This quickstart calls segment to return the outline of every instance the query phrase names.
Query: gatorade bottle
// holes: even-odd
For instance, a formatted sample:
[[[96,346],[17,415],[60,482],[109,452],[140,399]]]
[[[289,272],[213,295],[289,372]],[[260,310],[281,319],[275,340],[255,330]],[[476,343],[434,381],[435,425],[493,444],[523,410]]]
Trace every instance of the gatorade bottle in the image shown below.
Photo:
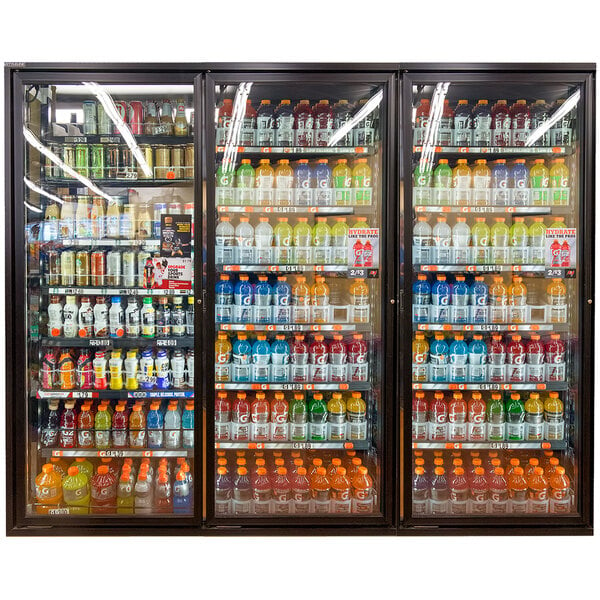
[[[471,232],[470,228],[466,223],[466,217],[458,216],[452,230],[453,260],[454,264],[469,264],[471,256],[470,248]]]
[[[352,480],[352,513],[359,514],[373,513],[374,501],[374,490],[372,478],[368,473],[368,469],[364,466],[360,466],[357,473]]]
[[[224,99],[222,104],[219,108],[217,125],[216,144],[220,146],[224,145],[227,143],[230,132],[230,128],[233,111],[233,103],[231,99]]]
[[[551,323],[567,323],[567,308],[566,295],[567,291],[564,282],[558,278],[553,278],[547,288],[546,294],[547,300],[547,320]]]
[[[256,144],[261,147],[269,147],[275,145],[275,127],[274,110],[270,100],[263,99],[257,111],[256,122]]]
[[[313,381],[320,382],[327,382],[329,378],[328,349],[327,345],[324,341],[324,336],[315,334],[314,339],[309,348],[309,355],[311,367],[311,377]]]
[[[464,339],[464,335],[460,334],[455,334],[455,340],[450,344],[449,353],[450,362],[448,372],[448,382],[466,382],[468,378],[468,347]]]
[[[432,515],[446,515],[448,512],[449,486],[445,474],[445,469],[438,465],[434,470],[434,474],[431,481],[430,496],[430,506]]]
[[[472,117],[473,123],[473,146],[483,147],[490,146],[492,138],[492,114],[487,100],[478,100],[478,104],[473,109]]]
[[[550,204],[558,206],[567,206],[569,202],[569,182],[570,174],[564,158],[559,158],[554,160],[554,162],[549,172],[550,184],[550,188],[552,188],[550,199]]]
[[[91,462],[84,457],[79,457],[75,459],[75,462],[70,466],[77,466],[78,470],[81,475],[85,475],[88,479],[88,485],[94,471],[94,468]]]
[[[97,473],[92,478],[90,483],[91,487],[91,512],[95,514],[113,514],[116,510],[116,495],[117,481],[115,476],[109,470],[108,465],[102,465],[98,467]]]
[[[256,142],[255,138],[256,134],[256,124],[257,112],[253,107],[250,99],[247,98],[245,114],[242,123],[240,142],[241,146],[254,146]]]
[[[525,345],[522,343],[520,335],[513,335],[506,348],[507,352],[507,381],[521,383],[525,381],[526,362]]]
[[[443,206],[450,205],[451,201],[450,193],[451,194],[453,172],[449,165],[447,159],[440,159],[433,173],[434,203]]]
[[[514,276],[511,284],[508,289],[509,316],[508,321],[516,324],[527,322],[527,289],[522,280],[522,277]]]
[[[254,236],[256,249],[255,250],[255,260],[257,264],[272,264],[272,247],[274,234],[272,226],[270,225],[268,217],[259,217],[259,223],[255,229],[255,234]]]
[[[331,230],[325,217],[317,217],[316,222],[312,230],[313,260],[315,264],[331,264]]]
[[[436,281],[431,288],[431,292],[432,306],[430,310],[430,316],[432,321],[436,323],[448,323],[450,320],[449,307],[451,299],[451,289],[446,280],[446,275],[437,275]]]
[[[554,382],[565,381],[566,375],[565,353],[566,349],[564,342],[560,338],[560,334],[551,334],[550,341],[546,343],[545,348],[546,376],[547,381]]]
[[[556,514],[562,514],[571,512],[571,495],[570,482],[569,478],[566,474],[564,467],[557,465],[555,472],[549,479],[549,512]]]
[[[35,478],[35,490],[36,504],[35,509],[37,514],[49,514],[52,510],[56,509],[61,505],[63,497],[62,484],[62,477],[54,468],[54,464],[44,464],[41,473]]]
[[[328,146],[333,130],[334,119],[333,112],[328,100],[324,99],[313,107],[314,123],[314,146],[324,147]]]
[[[433,253],[433,262],[439,265],[451,264],[451,250],[452,230],[446,221],[446,217],[441,217],[437,217],[437,222],[433,229],[433,240],[434,244]]]
[[[544,470],[540,467],[535,467],[533,473],[529,476],[528,481],[529,513],[530,512],[534,514],[543,513],[547,513],[549,508],[548,495],[548,482],[544,474]]]
[[[413,322],[418,323],[427,323],[429,320],[429,307],[431,303],[431,288],[426,275],[422,274],[419,274],[412,287],[413,299]]]
[[[351,484],[346,474],[346,469],[340,465],[331,478],[331,510],[333,514],[349,514],[351,511]]]
[[[533,196],[532,203],[535,206],[544,206],[549,204],[547,187],[549,187],[549,171],[545,165],[544,159],[536,159],[530,173],[531,184]]]
[[[449,423],[448,428],[448,439],[451,441],[467,441],[467,404],[461,392],[454,392],[453,397],[448,406],[448,419]]]
[[[504,475],[504,469],[500,467],[496,467],[493,472],[489,480],[490,506],[490,512],[493,514],[504,514],[508,512],[508,488],[506,479]]]
[[[332,245],[332,263],[338,265],[343,265],[347,264],[348,256],[347,246],[348,228],[345,217],[335,217],[335,223],[331,229]]]
[[[424,98],[420,99],[420,103],[415,112],[414,133],[414,144],[418,146],[423,144],[425,141],[426,130],[429,122],[430,104],[430,99]]]
[[[413,358],[412,363],[412,379],[416,382],[427,382],[429,379],[429,367],[428,363],[429,355],[429,346],[423,333],[416,333],[412,346],[412,354]]]
[[[282,99],[275,112],[274,116],[275,124],[275,145],[279,147],[285,146],[289,147],[294,145],[295,141],[294,126],[294,114],[289,99]]]
[[[429,428],[428,439],[431,441],[447,441],[448,417],[448,406],[444,398],[444,394],[441,392],[435,392],[434,397],[429,406]]]
[[[486,413],[486,404],[482,397],[480,392],[473,392],[468,404],[468,434],[467,436],[469,441],[484,442],[487,438]]]
[[[507,312],[506,308],[508,303],[508,292],[501,276],[495,276],[493,279],[493,284],[489,287],[490,299],[490,321],[493,323],[505,323],[507,320]]]
[[[341,441],[346,440],[346,403],[343,398],[341,393],[334,392],[327,404],[329,429],[328,439],[334,441]]]
[[[500,393],[492,393],[491,400],[487,403],[486,412],[486,419],[488,423],[488,441],[503,441],[505,438],[505,408]]]
[[[563,402],[560,400],[558,392],[550,392],[548,397],[544,403],[545,435],[545,439],[552,441],[553,440],[560,440],[564,439],[564,409]]]
[[[469,292],[469,296],[471,307],[471,319],[472,323],[487,323],[488,319],[488,310],[489,292],[488,287],[484,280],[484,276],[476,276],[474,282],[470,288]]]
[[[543,217],[534,217],[534,223],[529,227],[528,234],[530,247],[529,248],[529,260],[530,264],[539,265],[545,264],[545,249],[546,229]]]
[[[335,166],[332,171],[334,192],[334,203],[338,206],[347,206],[351,205],[352,172],[347,163],[347,159],[338,159]]]
[[[428,420],[428,406],[426,401],[424,392],[418,391],[414,393],[412,404],[412,437],[413,441],[426,441],[428,438],[428,428],[427,424]]]
[[[530,173],[528,168],[527,168],[525,159],[516,159],[510,173],[510,181],[513,197],[512,204],[516,206],[526,206],[530,204],[529,188],[530,186]]]
[[[132,411],[129,417],[129,445],[133,448],[142,448],[146,447],[146,416],[141,403],[133,406]]]
[[[429,264],[432,259],[432,248],[433,242],[432,229],[428,222],[428,218],[425,216],[419,216],[413,230],[413,259],[415,264]]]
[[[444,338],[444,334],[436,332],[434,336],[434,340],[431,344],[429,350],[429,375],[431,382],[443,383],[448,381],[449,347]]]
[[[512,129],[511,142],[514,147],[521,147],[525,146],[530,134],[530,112],[526,100],[520,99],[513,104],[510,111],[511,115],[511,131]]]
[[[470,507],[470,513],[474,515],[479,515],[487,513],[489,495],[488,482],[483,468],[479,466],[474,469],[474,473],[470,481],[469,491]]]
[[[476,165],[472,170],[473,194],[472,203],[478,206],[487,206],[490,202],[490,194],[489,190],[491,183],[491,171],[487,164],[487,160],[483,159],[476,160]]]
[[[501,147],[511,146],[511,115],[506,100],[498,100],[491,109],[492,119],[492,146]]]
[[[458,159],[456,165],[453,170],[452,184],[454,196],[454,204],[460,206],[466,206],[470,204],[471,198],[472,174],[466,159]]]
[[[540,340],[540,336],[536,334],[532,334],[530,340],[527,344],[526,349],[526,360],[527,364],[526,369],[526,379],[530,382],[537,382],[537,383],[545,381],[545,374],[544,357],[545,349],[543,344]]]
[[[429,497],[429,482],[423,467],[416,466],[412,482],[412,511],[414,516],[423,516],[429,513],[428,501]]]
[[[298,264],[312,264],[312,250],[311,246],[312,238],[312,231],[307,222],[309,220],[305,217],[300,217],[293,230],[293,238],[295,258],[295,262]]]
[[[544,99],[539,99],[530,105],[530,124],[532,136],[536,136],[533,146],[541,146],[546,147],[550,146],[550,133],[547,129],[541,136],[538,136],[536,130],[542,126],[549,118],[550,108],[546,103]]]
[[[509,170],[504,159],[497,159],[494,163],[494,165],[491,170],[491,180],[492,196],[493,204],[497,206],[506,206],[510,204],[509,187]]]
[[[258,166],[255,171],[255,202],[260,206],[267,206],[273,204],[273,197],[272,192],[275,182],[275,173],[270,163],[269,159],[261,159]]]
[[[250,514],[252,491],[250,481],[246,467],[237,467],[237,473],[233,481],[233,514],[237,516],[241,516]]]
[[[455,110],[454,123],[454,138],[453,142],[454,146],[464,147],[472,145],[472,108],[466,99],[460,99]]]
[[[512,393],[509,400],[506,405],[506,438],[510,441],[525,441],[525,422],[526,412],[525,407],[518,393]]]
[[[318,467],[310,479],[310,489],[311,497],[313,500],[315,513],[330,513],[330,493],[331,485],[326,473],[326,469],[323,467]]]
[[[227,468],[223,466],[217,468],[217,475],[215,483],[215,514],[218,516],[228,516],[231,512],[231,500],[233,493],[233,484],[230,477],[227,472]],[[176,509],[181,507],[180,500],[183,496],[180,491],[178,495],[178,488],[176,483],[174,494],[175,495],[174,506],[175,512],[180,512]],[[177,481],[181,487],[185,482],[185,474],[181,470],[177,476]]]
[[[296,199],[295,204],[303,206],[309,206],[313,204],[313,173],[309,165],[307,159],[301,159],[297,161],[294,171],[294,187],[296,191]]]
[[[354,205],[361,206],[371,204],[372,171],[366,158],[357,158],[352,173],[352,183],[354,198]]]
[[[314,145],[314,134],[313,130],[314,126],[314,119],[313,112],[311,108],[309,100],[301,100],[298,105],[294,108],[294,118],[295,140],[296,146],[305,147],[310,147]]]
[[[473,226],[471,231],[472,249],[472,259],[475,264],[487,264],[490,260],[489,254],[490,236],[490,229],[486,223],[486,219],[483,217],[476,217],[476,222]]]
[[[512,261],[515,264],[527,264],[529,259],[528,244],[529,231],[524,222],[524,217],[514,217],[514,221],[509,231],[509,238],[511,247]]]
[[[516,514],[522,514],[528,512],[528,505],[527,501],[528,493],[528,484],[522,468],[517,465],[512,471],[508,477],[508,490],[509,494],[511,511]]]
[[[290,424],[289,429],[290,441],[306,441],[308,434],[308,418],[307,411],[308,411],[304,395],[300,393],[295,393],[294,396],[289,405],[289,418]]]
[[[274,180],[276,191],[275,204],[282,206],[290,206],[293,202],[293,177],[294,173],[288,159],[280,159],[274,174]]]
[[[509,246],[510,232],[504,217],[496,217],[494,220],[495,222],[490,231],[491,247],[491,260],[492,264],[509,264]]]
[[[366,282],[363,278],[356,278],[350,285],[349,290],[351,313],[351,322],[356,323],[368,323],[370,320],[370,309],[369,288]]]
[[[453,109],[450,107],[449,100],[444,100],[443,111],[440,119],[439,120],[439,125],[437,133],[437,144],[441,146],[452,146],[452,131],[455,114]]]
[[[500,335],[492,335],[491,345],[490,343],[488,358],[489,362],[488,371],[488,377],[491,382],[504,382],[506,378],[506,368],[505,364],[506,360],[506,349],[504,344]]]
[[[348,424],[348,438],[351,440],[367,440],[367,407],[365,402],[362,398],[360,392],[352,392],[351,398],[347,403],[346,409],[347,407],[346,417]]]
[[[215,343],[215,381],[220,382],[229,382],[231,379],[231,367],[230,363],[231,359],[232,347],[226,332],[220,332]]]
[[[308,439],[311,441],[325,441],[327,438],[327,425],[328,413],[327,404],[323,398],[323,394],[319,393],[315,393],[308,404]]]
[[[253,167],[252,167],[250,159],[243,159],[235,174],[236,187],[246,190],[253,190],[255,183],[255,172]],[[243,195],[243,199],[242,204],[253,204],[253,196],[249,192]]]
[[[472,382],[487,382],[487,347],[480,334],[475,334],[468,347],[468,359],[469,365],[468,380]]]

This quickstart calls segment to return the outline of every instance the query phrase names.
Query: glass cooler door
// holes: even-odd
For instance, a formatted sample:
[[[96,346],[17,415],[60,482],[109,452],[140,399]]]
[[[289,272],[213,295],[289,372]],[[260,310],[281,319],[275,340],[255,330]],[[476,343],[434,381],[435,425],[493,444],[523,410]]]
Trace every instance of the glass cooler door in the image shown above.
[[[326,519],[362,521],[382,516],[387,508],[384,493],[385,444],[393,443],[384,437],[384,356],[382,282],[387,275],[383,256],[387,146],[386,122],[389,84],[383,78],[358,74],[353,78],[300,75],[272,78],[226,75],[207,78],[207,189],[208,267],[209,321],[214,322],[214,336],[206,354],[214,354],[214,374],[207,378],[209,390],[209,445],[214,442],[214,451],[208,450],[208,514],[220,521]]]
[[[98,83],[92,74],[82,83],[30,84],[23,87],[24,207],[26,292],[27,452],[26,473],[22,485],[26,487],[26,516],[53,524],[67,524],[77,517],[115,519],[121,524],[143,517],[193,516],[194,510],[194,200],[193,85],[134,85]]]
[[[407,191],[412,205],[412,408],[411,511],[414,521],[475,518],[499,521],[524,517],[554,522],[581,514],[582,416],[587,399],[582,388],[581,266],[582,226],[584,99],[581,78],[532,77],[527,81],[507,75],[490,83],[477,76],[455,82],[440,75],[411,79],[405,95],[412,109],[412,189]]]

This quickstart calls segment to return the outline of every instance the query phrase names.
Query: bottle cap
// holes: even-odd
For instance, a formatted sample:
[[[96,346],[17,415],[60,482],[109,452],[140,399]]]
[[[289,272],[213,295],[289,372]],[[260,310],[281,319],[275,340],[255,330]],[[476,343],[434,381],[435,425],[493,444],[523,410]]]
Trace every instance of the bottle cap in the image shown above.
[[[101,475],[104,475],[108,473],[109,471],[109,467],[106,465],[100,465],[97,470],[97,473]]]

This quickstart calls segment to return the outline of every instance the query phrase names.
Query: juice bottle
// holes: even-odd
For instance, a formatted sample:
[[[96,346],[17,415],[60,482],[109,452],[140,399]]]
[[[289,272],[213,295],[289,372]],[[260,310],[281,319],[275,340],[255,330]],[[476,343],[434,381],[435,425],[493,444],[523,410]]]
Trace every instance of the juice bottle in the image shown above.
[[[106,236],[111,239],[115,239],[120,237],[121,207],[120,203],[118,198],[112,198],[108,203],[106,214]]]
[[[95,417],[95,446],[99,449],[106,449],[110,447],[111,417],[106,405],[99,405]]]
[[[35,478],[36,513],[41,514],[48,514],[50,510],[54,509],[59,507],[62,501],[62,478],[60,474],[54,470],[54,464],[44,464],[42,467],[42,472]]]
[[[570,173],[564,158],[556,158],[549,172],[551,193],[550,204],[562,206],[568,205],[569,195],[568,196],[569,178]]]
[[[543,217],[534,217],[534,223],[529,227],[528,234],[530,247],[529,250],[529,262],[536,265],[545,264],[545,247],[546,229]]]
[[[352,173],[352,186],[354,189],[354,204],[359,205],[366,205],[370,204],[371,200],[372,172],[366,158],[357,158]]]
[[[127,448],[127,437],[128,417],[125,411],[126,406],[120,404],[115,407],[115,411],[112,417],[112,444],[114,448]]]
[[[332,170],[333,186],[335,189],[335,205],[349,206],[351,203],[352,172],[347,163],[347,159],[338,159],[336,165]]]
[[[78,466],[69,466],[67,477],[62,481],[63,495],[64,500],[69,509],[69,514],[88,514],[90,501],[90,489],[87,475],[80,473]]]
[[[106,233],[105,224],[106,226],[104,206],[104,199],[100,196],[93,196],[90,218],[91,224],[91,237],[95,239],[101,239],[105,237]]]
[[[357,323],[369,323],[370,314],[369,287],[364,278],[356,278],[351,284],[349,289],[350,299],[350,305],[352,308],[352,322]]]
[[[484,217],[476,217],[476,222],[473,226],[471,232],[472,249],[473,255],[473,262],[476,264],[487,264],[489,261],[489,252],[488,248],[490,243],[490,229]]]
[[[491,260],[492,264],[507,264],[509,261],[509,244],[510,232],[504,217],[498,217],[494,219],[495,222],[490,231],[491,245]]]
[[[90,448],[94,447],[94,436],[93,432],[94,426],[94,417],[91,411],[91,404],[83,404],[81,410],[78,416],[77,429],[77,444],[79,448]]]
[[[424,333],[416,333],[412,346],[413,363],[412,372],[413,370],[412,379],[416,382],[424,382],[428,381],[428,364],[429,345],[425,339]]]
[[[533,197],[532,202],[534,206],[548,205],[548,193],[545,189],[549,187],[549,171],[545,164],[544,159],[536,159],[533,166],[530,171],[530,178],[531,186],[533,189]]]

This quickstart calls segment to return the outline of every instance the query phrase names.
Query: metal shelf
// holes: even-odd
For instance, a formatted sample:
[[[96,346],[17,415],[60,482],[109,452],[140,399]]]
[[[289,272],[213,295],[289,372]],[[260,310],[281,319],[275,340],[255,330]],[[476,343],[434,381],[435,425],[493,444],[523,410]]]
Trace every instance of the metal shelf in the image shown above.
[[[343,332],[362,331],[367,332],[372,330],[371,324],[348,324],[344,323],[336,324],[245,324],[220,323],[216,323],[220,331],[252,331],[287,332],[308,331],[313,332],[324,331]]]
[[[331,383],[242,383],[237,382],[233,383],[215,383],[215,390],[231,390],[235,391],[242,390],[250,390],[261,391],[265,390],[300,391],[369,391],[371,388],[371,383],[365,382]]]
[[[128,448],[120,449],[115,449],[111,448],[102,450],[95,448],[55,449],[47,448],[43,448],[39,451],[43,457],[98,457],[102,458],[111,457],[115,457],[119,458],[124,457],[140,458],[151,457],[165,457],[169,458],[182,457],[194,457],[194,450],[185,448],[173,450],[157,449],[132,449]]]
[[[283,450],[288,449],[292,450],[301,449],[325,449],[368,450],[371,446],[369,441],[364,440],[358,441],[299,441],[277,442],[215,442],[215,448],[223,450],[230,449],[244,449],[255,450],[260,449]]]
[[[148,179],[125,178],[121,179],[89,179],[99,187],[124,188],[147,187],[155,187],[168,185],[182,187],[190,187],[194,185],[194,179]],[[46,177],[41,181],[45,184],[60,187],[66,187],[73,186],[85,188],[86,186],[80,181],[73,178],[50,178]]]
[[[347,147],[337,146],[301,147],[297,146],[289,147],[280,147],[272,146],[268,147],[252,146],[239,146],[230,148],[233,153],[247,155],[251,154],[264,155],[286,156],[293,155],[342,155],[346,154],[369,155],[375,153],[375,146],[351,146]],[[223,154],[228,146],[216,146],[216,154]]]
[[[521,331],[530,332],[544,331],[559,332],[566,332],[570,330],[569,325],[565,324],[532,323],[526,324],[518,324],[506,323],[498,324],[494,323],[488,324],[441,324],[419,323],[413,323],[413,331],[452,331],[475,332],[517,332]]]
[[[575,148],[571,146],[561,147],[495,147],[467,146],[463,147],[449,146],[428,146],[427,151],[442,155],[453,155],[482,154],[505,155],[559,155],[572,154]],[[423,152],[425,146],[413,146],[413,154],[419,154]]]
[[[370,278],[377,278],[379,275],[379,269],[375,268],[356,268],[345,265],[270,265],[268,264],[262,265],[215,264],[218,272],[245,272],[288,273],[314,272],[317,273],[338,273],[340,276]]]
[[[457,206],[427,205],[413,205],[415,213],[470,213],[477,214],[488,213],[541,215],[554,214],[568,214],[573,210],[569,207],[561,206]]]
[[[489,441],[483,442],[440,442],[418,441],[412,442],[412,448],[422,450],[454,450],[458,449],[473,450],[484,450],[488,449],[495,450],[537,449],[548,450],[563,450],[567,449],[568,445],[564,439],[559,441],[529,441],[517,442],[511,441],[493,442]]]
[[[357,206],[266,206],[244,205],[219,205],[216,208],[219,213],[250,213],[267,214],[271,213],[280,214],[319,214],[332,215],[373,214],[374,210],[373,207]]]
[[[96,134],[94,135],[70,136],[54,136],[48,135],[43,138],[45,142],[55,143],[76,144],[124,144],[126,143],[120,134]],[[133,135],[134,138],[138,144],[173,145],[184,145],[194,143],[194,136],[172,136],[150,135]]]
[[[62,247],[78,246],[87,247],[103,246],[112,247],[117,246],[121,247],[138,246],[145,246],[157,249],[160,247],[160,239],[112,239],[104,238],[100,239],[84,238],[78,239],[70,239],[48,240],[39,241],[42,244],[51,246]]]
[[[548,268],[544,265],[528,265],[510,264],[498,265],[494,264],[480,265],[455,265],[457,264],[447,265],[421,264],[414,267],[422,272],[457,272],[480,273],[508,272],[539,273],[545,273]]]
[[[109,390],[111,389],[99,390],[94,389],[86,390],[40,390],[35,393],[35,397],[39,399],[143,399],[148,398],[167,399],[194,398],[194,390]]]
[[[60,347],[94,348],[101,347],[128,348],[136,348],[146,346],[152,346],[174,348],[194,348],[194,336],[176,336],[165,338],[74,338],[52,337],[42,337],[41,342],[43,346]]]
[[[505,391],[517,391],[522,390],[541,391],[564,391],[569,389],[568,382],[536,383],[496,383],[492,382],[478,383],[428,383],[412,382],[412,390],[458,390]]]
[[[56,295],[73,295],[96,296],[158,296],[181,295],[194,295],[193,290],[187,289],[157,289],[135,288],[112,288],[104,287],[100,288],[92,287],[77,287],[73,286],[67,287],[58,287],[43,285],[41,288],[49,294]]]

